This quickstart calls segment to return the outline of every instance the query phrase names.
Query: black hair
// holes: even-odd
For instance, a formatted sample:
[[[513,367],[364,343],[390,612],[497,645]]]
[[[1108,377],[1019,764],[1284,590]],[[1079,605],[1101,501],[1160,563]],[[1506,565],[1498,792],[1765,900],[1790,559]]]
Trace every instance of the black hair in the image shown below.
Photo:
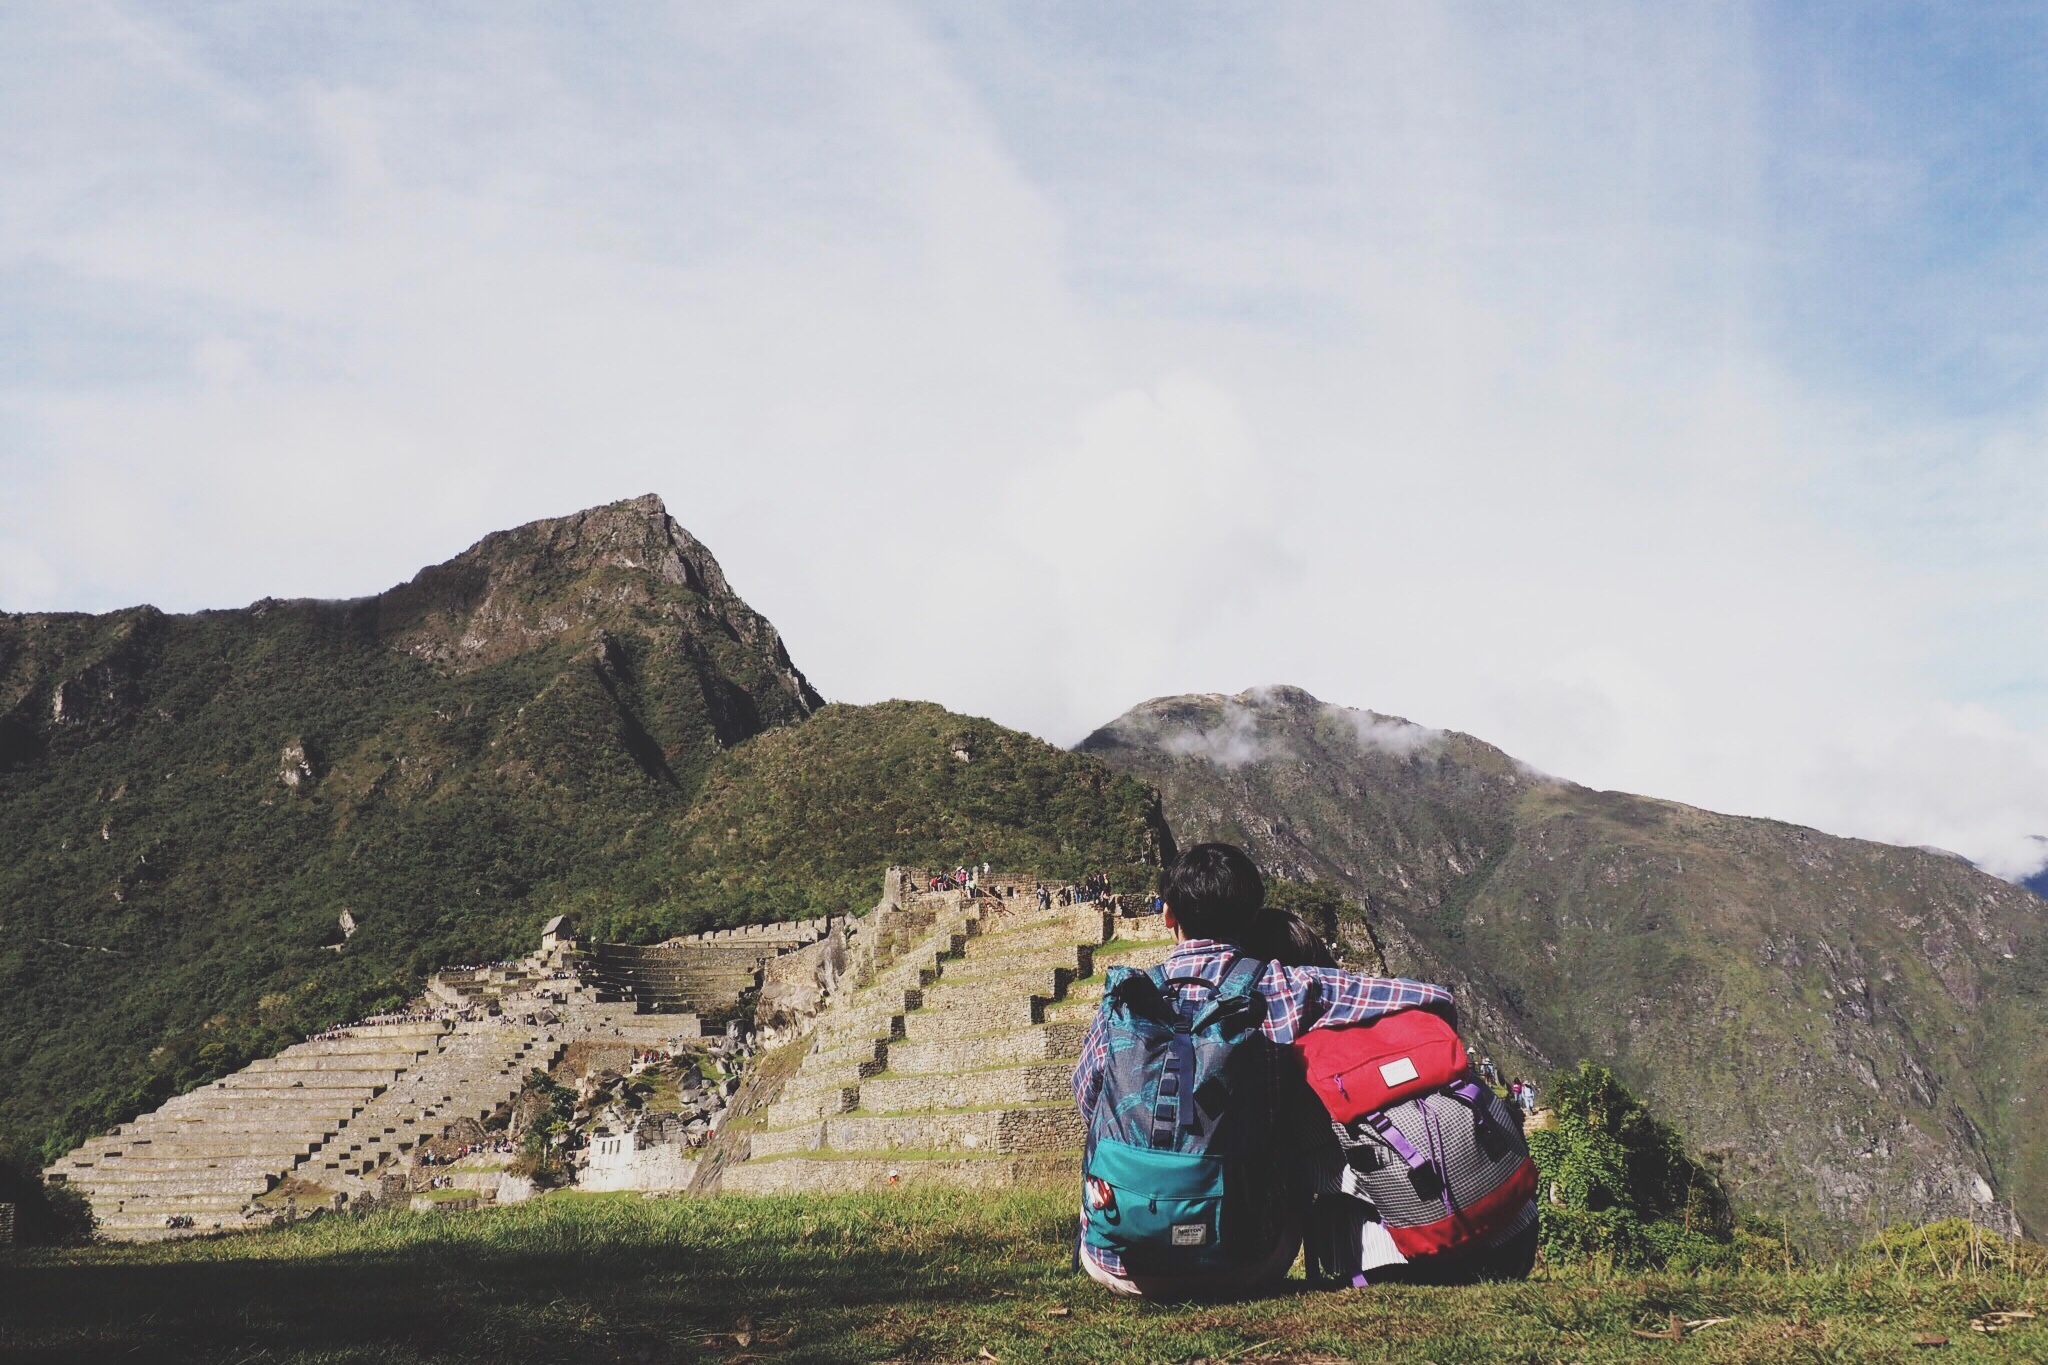
[[[1241,946],[1260,959],[1278,962],[1285,966],[1338,968],[1339,964],[1322,937],[1294,912],[1276,908],[1266,908],[1256,915],[1252,931]]]
[[[1160,885],[1162,898],[1187,936],[1243,944],[1252,934],[1265,896],[1264,880],[1255,864],[1241,848],[1225,843],[1199,843],[1185,850],[1163,870]]]

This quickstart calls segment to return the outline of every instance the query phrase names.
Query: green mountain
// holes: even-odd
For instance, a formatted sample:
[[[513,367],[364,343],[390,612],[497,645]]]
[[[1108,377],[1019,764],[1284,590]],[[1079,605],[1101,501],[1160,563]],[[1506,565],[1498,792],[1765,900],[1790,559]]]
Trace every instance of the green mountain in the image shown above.
[[[1236,696],[1180,696],[1147,702],[1089,736],[1078,748],[1158,788],[1179,841],[1231,839],[1286,877],[1338,884],[1363,908],[1366,923],[1350,926],[1363,948],[1368,924],[1397,972],[1440,980],[1459,990],[1471,1030],[1507,1069],[1528,1074],[1590,1058],[1612,1069],[1685,1131],[1740,1196],[1839,1235],[1871,1222],[1959,1213],[2041,1234],[2048,1219],[2048,921],[2039,898],[1949,857],[1585,787],[1541,775],[1478,739],[1323,703],[1299,689],[1275,687]]]
[[[546,916],[573,911],[597,932],[646,939],[711,927],[865,909],[890,862],[985,859],[1062,871],[1156,861],[1165,836],[1152,794],[1089,759],[933,706],[824,707],[769,623],[733,594],[713,556],[650,496],[502,532],[382,595],[357,601],[261,601],[245,609],[170,616],[147,606],[105,615],[0,615],[0,1076],[0,1142],[51,1152],[293,1039],[408,997],[432,968],[529,951]]]

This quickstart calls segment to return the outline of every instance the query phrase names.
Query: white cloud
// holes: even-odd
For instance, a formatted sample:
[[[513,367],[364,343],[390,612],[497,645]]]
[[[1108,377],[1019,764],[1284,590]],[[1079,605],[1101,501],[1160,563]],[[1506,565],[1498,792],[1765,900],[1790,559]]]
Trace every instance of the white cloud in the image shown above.
[[[1397,5],[1226,18],[769,5],[732,11],[618,7],[559,25],[494,9],[360,12],[282,5],[212,13],[46,4],[0,15],[0,302],[23,344],[0,353],[0,607],[199,606],[378,590],[498,526],[654,489],[715,551],[830,696],[924,695],[1069,742],[1143,697],[1275,680],[1477,734],[1560,776],[1961,852],[2019,871],[2048,825],[2048,588],[2039,404],[1958,414],[1815,376],[1790,347],[1780,300],[1800,288],[1772,168],[1798,163],[1765,95],[1767,46],[1744,11],[1605,5],[1523,16]],[[1871,173],[1822,183],[1859,214],[1898,213],[1917,182],[1906,152],[1869,147]]]
[[[1165,737],[1161,745],[1167,752],[1181,756],[1200,758],[1218,767],[1230,769],[1283,756],[1288,752],[1284,744],[1266,738],[1259,733],[1256,712],[1232,699],[1225,699],[1217,724],[1201,729],[1176,729]]]
[[[1087,676],[1073,694],[1082,705],[1109,690],[1134,699],[1179,668],[1191,652],[1228,649],[1218,624],[1243,619],[1274,584],[1290,580],[1293,570],[1254,437],[1233,394],[1194,375],[1176,373],[1150,386],[1113,393],[1082,408],[1069,441],[1016,467],[1003,494],[1003,529],[1011,542],[1010,557],[1029,574],[1011,586],[1030,585],[1038,601],[1040,639]],[[1040,676],[1033,687],[1074,687],[1074,681]]]
[[[1384,752],[1402,758],[1413,757],[1434,751],[1444,738],[1443,732],[1397,717],[1381,715],[1370,711],[1333,706],[1329,710],[1338,714],[1353,727],[1360,747]]]

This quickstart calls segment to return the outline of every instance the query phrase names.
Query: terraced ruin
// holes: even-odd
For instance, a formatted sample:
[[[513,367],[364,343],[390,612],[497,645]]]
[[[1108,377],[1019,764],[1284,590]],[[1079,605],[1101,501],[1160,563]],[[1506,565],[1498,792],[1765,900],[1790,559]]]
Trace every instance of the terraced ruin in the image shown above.
[[[723,1172],[721,1188],[727,1192],[849,1191],[922,1183],[1002,1185],[1077,1175],[1084,1132],[1071,1098],[1071,1075],[1108,966],[1157,964],[1170,949],[1170,936],[1157,917],[1121,918],[1093,903],[1040,910],[1032,896],[969,897],[959,892],[919,893],[905,889],[850,930],[848,978],[818,1021],[798,1067],[746,1137],[747,1159]],[[1033,878],[995,876],[992,885],[1030,888]]]
[[[736,1121],[709,1179],[694,1179],[696,1192],[845,1191],[927,1183],[1010,1185],[1076,1174],[1084,1134],[1070,1092],[1072,1070],[1109,965],[1160,962],[1171,942],[1158,917],[1124,918],[1100,904],[1038,906],[1032,876],[987,878],[982,893],[926,890],[928,875],[894,871],[883,903],[861,920],[759,926],[643,948],[579,944],[552,921],[539,952],[517,962],[446,970],[432,978],[414,1016],[366,1022],[305,1042],[170,1103],[74,1151],[46,1174],[87,1190],[106,1237],[137,1241],[266,1225],[282,1215],[281,1194],[291,1192],[297,1211],[363,1205],[391,1195],[429,1140],[508,1112],[532,1071],[554,1069],[576,1043],[678,1049],[703,1036],[703,1008],[727,1014],[779,959],[789,979],[817,978],[817,1009],[780,1028],[782,1055],[801,1058]],[[695,1172],[695,1150],[673,1166]]]
[[[605,1000],[635,1003],[643,1011],[654,1013],[688,1012],[723,1017],[738,1006],[749,989],[758,985],[765,962],[814,942],[828,930],[827,920],[814,920],[716,931],[649,946],[594,944],[579,959],[580,971]]]
[[[282,1212],[262,1197],[281,1187],[308,1191],[326,1208],[358,1203],[381,1193],[383,1176],[410,1163],[422,1142],[465,1120],[481,1122],[515,1100],[530,1072],[551,1068],[574,1042],[604,1042],[667,1048],[702,1037],[705,1018],[689,1006],[701,1006],[720,1019],[758,975],[764,958],[824,934],[824,920],[674,940],[663,948],[671,960],[684,963],[702,950],[711,970],[670,986],[653,1004],[589,969],[587,954],[554,922],[539,951],[520,961],[438,972],[409,1016],[354,1025],[288,1048],[86,1143],[47,1170],[45,1176],[86,1190],[103,1235],[120,1240],[148,1240],[269,1224]],[[744,981],[733,966],[740,959],[754,964]]]

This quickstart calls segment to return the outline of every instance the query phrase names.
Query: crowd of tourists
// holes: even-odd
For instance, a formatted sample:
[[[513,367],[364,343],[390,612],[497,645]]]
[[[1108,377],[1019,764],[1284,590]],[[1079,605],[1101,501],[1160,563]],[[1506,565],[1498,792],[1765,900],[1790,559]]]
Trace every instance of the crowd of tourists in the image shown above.
[[[305,1042],[346,1040],[355,1036],[354,1030],[397,1024],[451,1024],[483,1021],[500,1015],[497,1002],[480,998],[461,1006],[445,1003],[374,1014],[352,1022],[307,1035]],[[519,1019],[528,1027],[544,1027],[560,1023],[560,1016],[551,1010],[526,1011]],[[448,972],[469,972],[516,967],[517,963],[498,962],[449,968]],[[549,982],[576,979],[572,971],[558,968],[541,979]],[[560,1004],[564,1003],[564,996],[543,991],[539,995]]]
[[[928,889],[935,893],[965,891],[972,895],[980,894],[987,889],[992,866],[987,862],[957,866],[951,873],[939,871],[932,874],[928,882]]]
[[[517,1145],[508,1138],[457,1144],[450,1150],[437,1155],[430,1147],[422,1145],[419,1164],[423,1166],[450,1165],[471,1156],[484,1154],[511,1155],[517,1152]]]
[[[1035,885],[1034,895],[1039,908],[1044,910],[1081,904],[1098,904],[1119,915],[1126,913],[1123,897],[1110,891],[1110,879],[1106,872],[1093,872],[1073,883],[1054,885],[1041,881]]]
[[[428,1009],[420,1008],[376,1014],[319,1032],[307,1035],[306,1042],[345,1040],[355,1036],[354,1030],[397,1024],[451,1023],[476,1017],[475,1010],[458,1010],[450,1005]]]
[[[1074,895],[1076,903],[1093,903],[1110,898],[1110,880],[1107,873],[1098,871],[1087,874],[1076,887]]]
[[[1073,883],[1035,882],[1030,893],[1041,910],[1084,904],[1101,904],[1119,914],[1126,913],[1123,897],[1111,891],[1111,879],[1107,872],[1090,872]],[[1010,899],[1024,894],[1022,886],[991,880],[992,868],[988,861],[959,865],[949,873],[944,871],[933,872],[926,879],[925,888],[933,893],[964,891],[975,897],[987,896],[997,899]]]

